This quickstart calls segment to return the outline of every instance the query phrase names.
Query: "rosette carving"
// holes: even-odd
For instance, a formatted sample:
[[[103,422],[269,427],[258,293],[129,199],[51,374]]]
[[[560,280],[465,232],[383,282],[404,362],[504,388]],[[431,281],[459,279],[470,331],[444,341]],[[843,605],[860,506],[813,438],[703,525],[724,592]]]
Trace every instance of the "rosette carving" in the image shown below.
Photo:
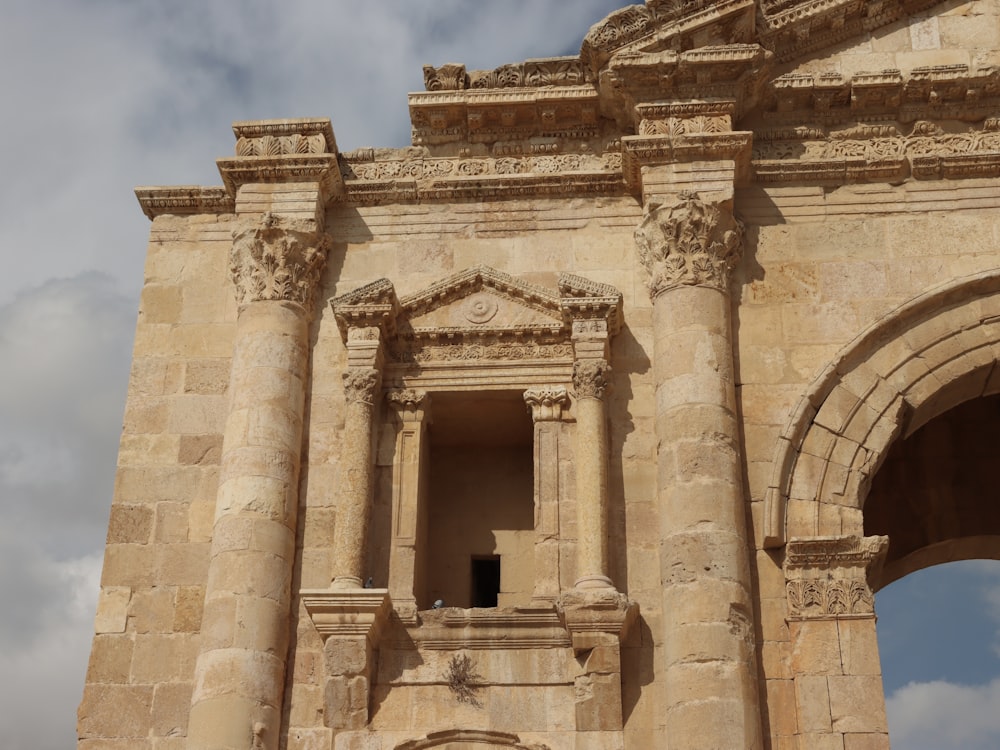
[[[381,374],[379,370],[372,368],[351,368],[343,373],[345,396],[347,403],[361,402],[374,405],[376,395],[380,386]]]
[[[233,245],[230,257],[230,274],[236,286],[236,297],[240,308],[254,301],[279,300],[296,302],[310,309],[325,263],[328,246],[328,237],[317,232],[316,224],[312,221],[279,219],[268,212],[260,221],[242,223],[233,233]]]
[[[577,398],[592,398],[601,399],[610,384],[611,367],[604,359],[594,359],[592,360],[578,360],[574,363],[573,380],[574,390]]]
[[[672,288],[683,285],[707,286],[725,290],[728,285],[730,271],[741,258],[743,227],[729,210],[716,204],[704,203],[695,192],[682,191],[676,203],[668,204],[652,201],[647,205],[644,219],[635,233],[640,261],[650,274],[649,288],[652,299]]]

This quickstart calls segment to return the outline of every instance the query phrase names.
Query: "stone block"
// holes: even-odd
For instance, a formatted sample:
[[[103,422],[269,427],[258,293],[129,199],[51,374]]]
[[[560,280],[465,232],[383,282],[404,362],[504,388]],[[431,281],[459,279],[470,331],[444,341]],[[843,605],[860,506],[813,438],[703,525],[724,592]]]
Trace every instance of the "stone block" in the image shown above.
[[[77,727],[78,735],[81,740],[104,737],[113,737],[142,739],[148,737],[151,727],[151,711],[154,690],[152,686],[128,686],[89,684],[84,689],[83,699],[78,710]]]
[[[115,586],[103,586],[99,594],[95,619],[95,633],[99,634],[108,633],[124,633],[126,629],[130,601],[132,596],[132,591],[131,587]]]
[[[112,506],[107,539],[109,544],[147,544],[150,540],[153,524],[153,510],[147,506],[137,505],[116,504]]]
[[[830,703],[830,692],[826,676],[796,676],[794,680],[799,731],[806,734],[811,733],[827,733],[832,731],[833,727]]]
[[[883,733],[888,731],[885,710],[885,702],[881,676],[830,676],[829,681],[830,708],[834,731],[849,733]]]
[[[130,634],[99,634],[94,637],[87,672],[87,682],[92,683],[104,683],[127,684],[133,652],[134,636]]]
[[[162,737],[185,737],[187,729],[187,722],[190,709],[192,689],[190,684],[185,682],[178,683],[163,683],[156,685],[153,696],[152,713],[152,731],[154,735]]]

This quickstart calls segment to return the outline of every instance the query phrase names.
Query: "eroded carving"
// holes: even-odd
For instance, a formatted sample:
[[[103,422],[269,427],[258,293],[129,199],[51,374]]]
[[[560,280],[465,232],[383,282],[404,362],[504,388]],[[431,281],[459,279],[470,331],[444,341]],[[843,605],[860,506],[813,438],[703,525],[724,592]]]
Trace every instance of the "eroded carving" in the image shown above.
[[[316,223],[312,221],[281,219],[269,213],[260,220],[241,223],[233,233],[233,245],[230,257],[230,274],[236,286],[236,298],[240,307],[256,301],[277,300],[297,303],[310,309],[325,262],[330,239],[317,231]]]
[[[652,201],[647,205],[644,218],[635,234],[640,260],[650,276],[648,285],[652,299],[672,288],[682,285],[710,286],[722,290],[727,289],[730,271],[740,258],[743,228],[740,222],[722,205],[704,203],[695,192],[683,191],[676,203],[668,204]]]
[[[350,368],[343,373],[345,398],[348,403],[361,402],[373,405],[381,383],[381,374],[379,370],[374,368]]]
[[[579,360],[574,363],[573,378],[574,391],[578,399],[589,398],[602,399],[610,383],[611,367],[604,359],[593,359],[591,360]]]
[[[884,536],[868,537],[829,537],[790,540],[787,546],[785,563],[786,591],[790,619],[819,619],[858,616],[872,616],[874,612],[874,596],[869,582],[880,568],[888,548],[888,538]]]

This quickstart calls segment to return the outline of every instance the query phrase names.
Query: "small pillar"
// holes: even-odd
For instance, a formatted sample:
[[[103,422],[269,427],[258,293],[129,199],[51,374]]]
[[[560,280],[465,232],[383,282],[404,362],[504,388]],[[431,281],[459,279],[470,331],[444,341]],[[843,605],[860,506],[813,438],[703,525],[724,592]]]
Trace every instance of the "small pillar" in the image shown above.
[[[345,340],[348,356],[348,366],[343,375],[346,406],[342,445],[340,482],[337,489],[338,494],[336,532],[333,542],[333,589],[362,589],[365,578],[365,552],[371,513],[374,473],[373,448],[376,408],[381,392],[383,357],[383,343],[393,322],[398,305],[392,285],[387,280],[381,280],[350,294],[333,300],[331,304]]]
[[[621,679],[621,643],[625,640],[632,625],[638,618],[638,605],[613,589],[570,590],[560,597],[558,608],[564,624],[569,633],[574,654],[578,667],[574,679],[576,702],[576,729],[580,732],[609,732],[623,730]]]
[[[561,385],[524,391],[524,399],[532,416],[534,428],[534,477],[535,581],[533,599],[541,601],[556,601],[560,591],[560,529],[559,525],[560,469],[560,443],[564,413],[569,404],[569,395],[567,389]]]
[[[574,364],[573,382],[576,399],[576,451],[575,456],[577,508],[577,577],[574,587],[582,589],[615,589],[609,574],[608,554],[607,490],[608,476],[608,442],[604,395],[608,387],[611,369],[606,360],[600,357],[580,357],[578,346],[578,357]],[[574,333],[574,344],[579,343]]]

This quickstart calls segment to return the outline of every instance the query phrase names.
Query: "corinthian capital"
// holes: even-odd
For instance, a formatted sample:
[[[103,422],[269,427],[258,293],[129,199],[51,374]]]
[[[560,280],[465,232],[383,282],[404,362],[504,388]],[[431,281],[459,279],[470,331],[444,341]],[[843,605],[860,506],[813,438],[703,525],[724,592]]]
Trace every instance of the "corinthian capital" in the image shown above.
[[[650,275],[648,286],[652,298],[674,287],[684,285],[708,286],[723,290],[728,289],[729,273],[741,257],[743,226],[726,207],[715,204],[704,203],[695,192],[682,191],[677,202],[668,204],[652,201],[646,207],[644,219],[636,231],[635,236],[640,260]]]
[[[578,360],[574,363],[573,378],[574,390],[578,399],[590,398],[601,399],[610,383],[611,367],[604,359],[593,359],[591,360]]]
[[[327,249],[327,237],[319,232],[314,221],[280,219],[268,213],[260,220],[241,222],[233,233],[233,245],[230,258],[230,274],[236,286],[237,301],[240,307],[255,301],[280,300],[296,302],[310,309],[325,264]]]
[[[375,401],[375,397],[381,385],[381,372],[374,368],[360,368],[350,367],[343,374],[346,403],[362,402],[372,405]]]

